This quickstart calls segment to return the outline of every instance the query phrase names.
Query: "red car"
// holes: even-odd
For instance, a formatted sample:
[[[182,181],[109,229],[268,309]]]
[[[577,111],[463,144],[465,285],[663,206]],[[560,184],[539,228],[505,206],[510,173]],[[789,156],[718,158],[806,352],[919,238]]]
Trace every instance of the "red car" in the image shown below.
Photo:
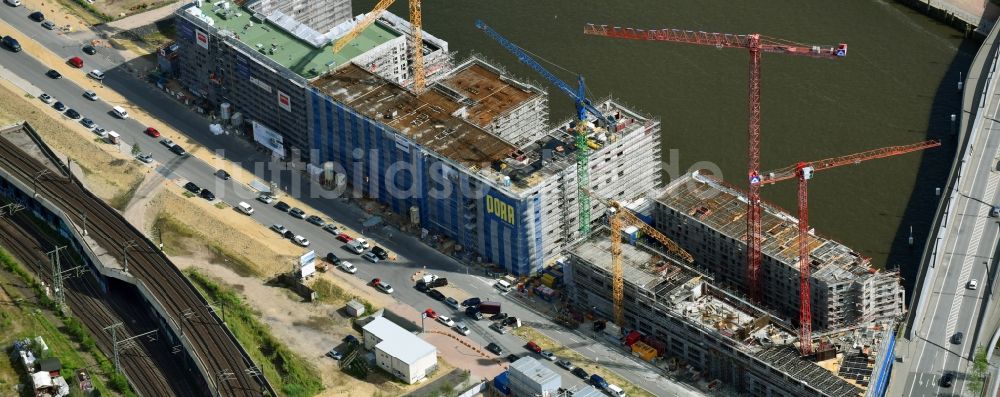
[[[82,68],[84,64],[82,59],[79,57],[73,57],[68,60],[69,64],[76,68]]]
[[[153,127],[149,127],[144,130],[145,134],[146,134],[152,137],[159,137],[160,135],[159,131]]]
[[[436,313],[433,309],[429,308],[424,311],[424,312],[427,316],[428,317],[434,319],[432,318],[437,318],[437,314]]]
[[[336,236],[337,241],[338,240],[346,243],[353,240],[354,239],[345,233],[341,233]]]
[[[528,349],[536,353],[541,353],[542,349],[534,342],[533,341],[529,341],[526,346]]]

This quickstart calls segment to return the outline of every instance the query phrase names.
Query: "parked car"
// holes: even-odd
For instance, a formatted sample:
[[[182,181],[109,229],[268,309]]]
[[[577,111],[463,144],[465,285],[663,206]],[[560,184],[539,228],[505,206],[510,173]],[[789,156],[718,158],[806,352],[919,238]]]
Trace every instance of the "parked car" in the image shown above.
[[[220,169],[215,172],[215,176],[216,176],[224,180],[231,180],[231,176],[227,171]]]
[[[55,110],[62,112],[62,111],[66,110],[66,106],[61,102],[60,101],[56,101],[52,106]]]
[[[72,66],[76,68],[81,69],[83,68],[84,64],[83,60],[79,57],[73,57],[69,58],[67,62]]]
[[[435,289],[430,289],[427,293],[430,297],[438,301],[443,301],[447,298],[444,294],[439,291]]]
[[[152,127],[147,127],[144,131],[145,134],[151,137],[160,137],[160,133],[156,128]]]
[[[169,149],[177,145],[170,139],[166,138],[161,140],[160,141],[161,144]]]
[[[310,241],[306,238],[300,235],[296,235],[293,237],[293,241],[298,245],[303,246],[301,247],[306,247],[310,245]]]
[[[353,240],[350,236],[345,233],[341,233],[336,236],[336,239],[342,242],[349,242]]]
[[[429,288],[426,283],[422,280],[418,280],[416,284],[415,283],[415,288],[417,291],[425,293],[428,292]]]
[[[581,368],[577,367],[570,371],[570,372],[581,379],[587,380],[589,376],[589,374],[584,370]]]
[[[327,231],[327,232],[335,235],[339,233],[339,228],[335,225],[331,223],[326,223],[322,228],[322,230]]]
[[[273,207],[277,210],[284,212],[288,212],[291,208],[291,206],[286,203],[282,201],[278,201]]]
[[[371,249],[371,252],[377,256],[380,260],[387,260],[389,256],[387,251],[382,248],[378,246],[376,246]]]
[[[90,129],[94,128],[97,125],[91,119],[87,118],[80,119],[80,123],[87,128]]]
[[[336,265],[342,262],[342,260],[332,252],[328,252],[325,258],[325,259],[332,264]]]
[[[457,322],[453,328],[459,333],[467,336],[471,333],[470,329],[466,326],[464,322]]]
[[[590,383],[595,387],[602,390],[606,389],[608,386],[608,382],[602,377],[596,374],[592,374],[590,377]]]
[[[62,78],[62,74],[57,71],[53,69],[49,69],[45,74],[49,77],[53,79],[58,79]]]
[[[355,274],[358,270],[356,266],[355,266],[349,262],[345,261],[341,261],[337,266],[342,270],[350,274]]]
[[[214,194],[210,190],[206,189],[202,189],[199,195],[203,198],[209,201],[213,201],[216,198]]]
[[[41,23],[41,26],[46,29],[50,30],[54,30],[56,26],[52,21],[46,20]]]
[[[179,156],[183,156],[187,154],[186,150],[181,146],[176,144],[173,145],[173,146],[169,148],[170,151],[175,154]]]
[[[460,309],[460,305],[458,301],[454,298],[450,297],[447,297],[444,302],[446,305],[454,309]]]
[[[535,342],[531,341],[529,341],[525,346],[527,349],[533,352],[537,353],[541,353],[542,349]]]
[[[518,360],[520,357],[515,354],[509,354],[506,358],[507,361],[512,363]]]
[[[85,53],[89,55],[95,55],[97,51],[95,47],[89,44],[82,47],[81,50]]]
[[[316,215],[311,215],[306,218],[307,222],[318,226],[323,227],[326,223],[322,218]]]
[[[154,160],[153,159],[152,155],[149,153],[138,153],[140,154],[136,155],[136,159],[144,163],[150,163]]]
[[[104,79],[105,75],[102,71],[95,69],[87,73],[87,75],[91,78],[100,81]]]
[[[563,359],[565,360],[562,360],[556,361],[556,365],[563,368],[568,371],[572,371],[576,368],[570,361]]]
[[[251,205],[245,202],[241,201],[236,206],[237,210],[241,212],[246,215],[251,215],[255,212]]]
[[[268,193],[260,193],[262,194],[258,195],[257,200],[266,204],[270,204],[275,200],[274,196]]]
[[[341,353],[335,349],[331,349],[330,351],[326,353],[326,356],[338,361],[342,359],[343,357],[342,353]]]
[[[342,341],[346,343],[355,345],[360,344],[360,342],[358,338],[353,335],[350,335],[350,334],[345,336],[342,340]]]
[[[466,315],[476,320],[481,320],[483,317],[482,313],[481,313],[474,307],[467,307],[465,313]]]
[[[509,317],[508,317],[504,320],[501,322],[506,326],[511,326],[516,324],[518,320],[517,319],[516,317],[511,316]]]
[[[364,252],[363,248],[359,245],[352,241],[345,244],[342,247],[346,250],[352,253],[360,255]]]
[[[363,238],[359,238],[361,237],[355,239],[364,249],[368,249],[371,247],[368,241]]]
[[[99,96],[94,91],[90,90],[85,90],[83,94],[84,97],[90,100],[95,101],[99,99]]]
[[[43,103],[50,104],[56,99],[52,98],[49,94],[43,93],[39,95],[39,98]]]
[[[438,317],[437,313],[432,308],[428,308],[422,313],[425,314],[427,318],[428,317],[433,319]]]
[[[293,216],[293,217],[301,219],[305,219],[306,217],[305,212],[297,207],[293,207],[295,208],[292,208],[288,211],[289,215]]]
[[[374,254],[371,252],[365,252],[361,254],[362,258],[367,260],[373,263],[375,263],[379,262],[379,258]]]
[[[283,236],[288,230],[286,227],[280,224],[272,224],[270,228],[276,232]]]
[[[41,22],[45,20],[45,17],[43,13],[39,11],[31,12],[28,16],[29,19],[35,22]]]
[[[71,119],[80,119],[82,116],[79,112],[74,109],[70,108],[65,111],[65,115]]]
[[[487,350],[497,355],[502,355],[503,350],[500,346],[495,343],[491,342],[486,347]]]
[[[184,186],[184,188],[192,193],[197,194],[201,193],[201,189],[199,186],[192,182],[187,182]]]
[[[296,235],[295,233],[290,230],[286,230],[283,234],[282,237],[289,239],[293,239]]]
[[[462,302],[462,306],[477,306],[481,303],[481,299],[477,297],[473,297],[467,299]]]
[[[17,7],[21,5],[21,1],[19,0],[4,0],[5,3],[13,7]]]
[[[0,42],[7,48],[13,52],[19,52],[23,49],[17,40],[11,36],[5,36]]]
[[[558,358],[552,352],[548,351],[543,351],[539,353],[542,357],[550,361],[554,361]]]
[[[437,321],[449,327],[454,327],[455,323],[450,317],[442,315],[441,315],[437,317]]]
[[[503,312],[502,313],[498,313],[493,315],[489,317],[490,320],[495,321],[503,320],[507,318],[508,317],[507,313]]]
[[[393,292],[393,288],[387,283],[382,282],[379,278],[376,278],[371,281],[372,285],[383,292],[391,294]]]
[[[499,323],[493,323],[488,327],[501,334],[506,334],[506,329],[504,326]]]

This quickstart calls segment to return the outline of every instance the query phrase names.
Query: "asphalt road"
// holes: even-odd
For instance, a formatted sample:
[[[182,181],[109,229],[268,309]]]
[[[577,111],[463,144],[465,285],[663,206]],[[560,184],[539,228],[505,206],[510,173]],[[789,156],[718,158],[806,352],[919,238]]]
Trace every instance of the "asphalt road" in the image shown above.
[[[172,178],[184,178],[213,191],[219,199],[233,205],[241,201],[251,203],[256,210],[252,217],[265,227],[278,223],[309,239],[320,257],[331,251],[360,268],[355,276],[365,280],[378,277],[394,286],[394,298],[419,310],[431,307],[440,314],[449,314],[457,320],[465,321],[473,332],[469,338],[484,345],[492,341],[502,346],[505,354],[529,354],[521,339],[511,334],[502,335],[488,328],[488,320],[474,321],[413,289],[409,278],[416,271],[424,268],[443,277],[472,296],[503,302],[503,311],[520,318],[564,346],[571,348],[635,384],[659,396],[701,395],[689,387],[660,376],[656,369],[604,341],[597,343],[582,332],[566,330],[546,317],[499,295],[491,279],[470,273],[469,267],[425,245],[415,237],[395,231],[390,239],[366,234],[367,239],[396,253],[399,260],[372,264],[340,248],[341,243],[319,228],[254,200],[258,193],[243,185],[222,180],[214,176],[215,168],[194,157],[179,157],[168,151],[154,139],[143,134],[145,126],[131,119],[122,120],[108,114],[113,105],[102,101],[90,101],[82,96],[84,89],[67,79],[51,80],[43,74],[49,67],[41,64],[28,53],[0,50],[0,65],[108,129],[119,132],[124,143],[138,142],[143,152],[152,152],[159,173]],[[242,138],[225,135],[214,135],[209,132],[209,120],[195,113],[151,85],[136,78],[116,52],[101,48],[96,56],[86,56],[79,47],[96,37],[93,32],[78,32],[62,35],[46,30],[25,17],[32,11],[22,7],[0,6],[0,18],[24,33],[13,33],[17,39],[27,34],[63,58],[81,56],[87,64],[81,73],[94,68],[105,70],[104,84],[127,98],[130,104],[143,109],[205,147],[250,170],[258,170],[257,176],[280,186],[303,187],[299,199],[322,212],[324,216],[359,231],[367,214],[344,199],[309,197],[313,187],[296,171],[282,171],[285,164],[272,162]],[[581,380],[536,355],[534,356],[562,375],[564,387],[580,387]]]
[[[916,332],[916,341],[909,366],[910,370],[905,389],[906,395],[939,395],[943,393],[968,394],[965,383],[973,355],[977,347],[974,338],[980,322],[981,305],[988,286],[987,273],[993,261],[998,239],[998,218],[989,217],[990,207],[1000,202],[997,186],[1000,181],[1000,173],[997,169],[1000,144],[1000,135],[992,132],[998,126],[996,120],[1000,115],[1000,102],[992,101],[974,147],[967,170],[959,182],[959,193],[952,218],[951,230],[943,244],[944,254],[930,289],[931,293],[924,318]],[[941,386],[940,380],[945,371],[957,373],[956,380],[950,390]],[[953,343],[952,339],[956,333],[963,333],[962,343]],[[969,280],[977,280],[980,287],[974,290],[968,287]],[[990,335],[980,336],[979,344],[988,343]]]

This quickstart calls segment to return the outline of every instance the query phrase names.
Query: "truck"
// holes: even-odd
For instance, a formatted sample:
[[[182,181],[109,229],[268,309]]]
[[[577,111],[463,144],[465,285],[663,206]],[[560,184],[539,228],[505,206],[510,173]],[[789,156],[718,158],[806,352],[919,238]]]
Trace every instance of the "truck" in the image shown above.
[[[497,314],[501,312],[501,304],[498,302],[484,301],[479,304],[479,311],[485,314]]]

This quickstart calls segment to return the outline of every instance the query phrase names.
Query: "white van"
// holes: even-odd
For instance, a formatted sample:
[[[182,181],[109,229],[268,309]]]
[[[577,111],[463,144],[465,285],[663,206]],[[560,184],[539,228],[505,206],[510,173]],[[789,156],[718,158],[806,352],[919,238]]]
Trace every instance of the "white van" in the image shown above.
[[[618,397],[625,397],[626,395],[625,391],[621,388],[618,386],[613,384],[609,384],[606,389],[606,390],[611,396]]]
[[[512,285],[508,282],[504,280],[498,280],[494,285],[494,287],[503,292],[510,292],[512,288]]]
[[[113,113],[118,117],[122,119],[127,119],[129,116],[126,110],[123,108],[119,106],[114,106],[113,109]]]
[[[247,203],[242,201],[237,204],[237,206],[238,210],[243,213],[247,215],[252,215],[254,211],[252,207]]]
[[[17,7],[21,5],[21,1],[19,0],[5,0],[5,3],[11,6]]]

